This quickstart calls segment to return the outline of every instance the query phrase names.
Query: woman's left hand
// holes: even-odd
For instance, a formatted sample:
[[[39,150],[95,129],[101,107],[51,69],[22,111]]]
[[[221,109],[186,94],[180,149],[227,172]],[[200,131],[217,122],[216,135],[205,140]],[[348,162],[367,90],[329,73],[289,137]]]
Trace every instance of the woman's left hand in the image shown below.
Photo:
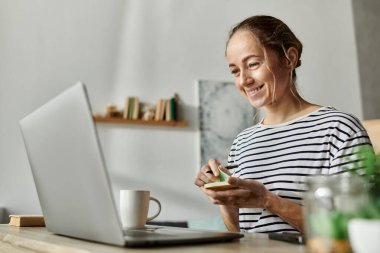
[[[202,191],[210,198],[211,202],[215,204],[222,205],[231,206],[241,208],[266,208],[268,197],[273,194],[267,190],[263,184],[257,181],[248,179],[242,179],[235,177],[229,177],[228,182],[230,184],[239,187],[236,189],[224,190],[220,191],[216,191],[208,189],[202,187]]]

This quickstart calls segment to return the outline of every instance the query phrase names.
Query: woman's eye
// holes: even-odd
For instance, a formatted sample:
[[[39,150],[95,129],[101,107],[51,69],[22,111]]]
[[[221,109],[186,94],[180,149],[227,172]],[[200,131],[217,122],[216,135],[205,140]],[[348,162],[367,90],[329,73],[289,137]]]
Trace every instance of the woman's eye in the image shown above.
[[[231,72],[232,75],[237,76],[238,76],[239,72],[237,69],[232,69]]]
[[[253,68],[259,65],[259,63],[257,62],[250,62],[252,63],[248,63],[248,67],[251,68]]]

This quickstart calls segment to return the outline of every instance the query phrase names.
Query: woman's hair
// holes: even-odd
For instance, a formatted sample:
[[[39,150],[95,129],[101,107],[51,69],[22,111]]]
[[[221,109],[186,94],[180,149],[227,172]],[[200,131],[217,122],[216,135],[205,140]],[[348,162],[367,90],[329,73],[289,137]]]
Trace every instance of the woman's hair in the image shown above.
[[[299,40],[285,23],[275,17],[262,15],[256,15],[258,16],[253,16],[246,19],[241,22],[233,27],[229,34],[227,45],[232,37],[237,31],[241,31],[243,30],[251,32],[256,38],[263,48],[265,57],[266,57],[266,49],[270,49],[277,53],[280,59],[289,59],[287,52],[289,48],[294,47],[298,52],[298,57],[295,69],[301,65],[301,60],[300,60],[303,48],[302,44]],[[299,95],[295,86],[296,73],[294,68],[291,75],[291,91],[295,97],[299,98]]]

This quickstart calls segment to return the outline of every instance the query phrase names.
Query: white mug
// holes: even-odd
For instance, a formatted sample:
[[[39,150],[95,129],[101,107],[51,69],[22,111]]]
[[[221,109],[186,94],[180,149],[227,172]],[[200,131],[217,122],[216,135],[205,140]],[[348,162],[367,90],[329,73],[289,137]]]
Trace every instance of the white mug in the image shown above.
[[[150,197],[150,191],[138,190],[120,190],[120,215],[123,227],[126,228],[144,228],[147,221],[153,220],[155,218],[160,214],[161,210],[161,205],[159,200],[153,197]],[[158,210],[156,214],[150,217],[148,217],[149,204],[150,200],[156,202],[158,206]]]

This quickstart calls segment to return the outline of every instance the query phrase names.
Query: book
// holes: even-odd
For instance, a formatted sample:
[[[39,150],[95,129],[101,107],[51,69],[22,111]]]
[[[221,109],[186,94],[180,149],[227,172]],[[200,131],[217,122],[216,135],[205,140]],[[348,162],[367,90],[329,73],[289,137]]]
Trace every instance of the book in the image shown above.
[[[165,105],[165,100],[161,98],[160,98],[157,103],[156,106],[155,120],[162,120],[164,119]]]
[[[42,215],[9,215],[10,220],[9,225],[13,226],[22,227],[44,227],[45,225],[44,219]]]
[[[155,113],[154,120],[159,120],[159,116],[160,106],[161,102],[160,104],[160,99],[159,99],[156,104],[155,109]]]
[[[129,105],[130,96],[129,98],[128,96],[125,100],[123,115],[124,120],[125,119],[128,119]]]
[[[162,99],[161,104],[160,117],[159,115],[160,119],[160,120],[164,120],[165,119],[166,101],[165,99]]]
[[[177,119],[177,101],[175,96],[170,99],[170,116],[171,120],[172,120],[176,121]]]
[[[164,116],[166,121],[170,121],[173,119],[171,119],[170,104],[170,99],[166,100],[165,101],[165,116]]]
[[[139,104],[139,99],[138,97],[134,97],[133,110],[132,119],[134,119],[135,120],[139,118],[139,113],[140,109]]]
[[[134,97],[130,97],[129,100],[128,115],[127,119],[133,119],[134,105]]]
[[[177,116],[178,99],[178,95],[176,94],[174,94],[174,96],[167,100],[165,100],[165,117],[164,117],[166,121],[175,121],[178,119]]]

